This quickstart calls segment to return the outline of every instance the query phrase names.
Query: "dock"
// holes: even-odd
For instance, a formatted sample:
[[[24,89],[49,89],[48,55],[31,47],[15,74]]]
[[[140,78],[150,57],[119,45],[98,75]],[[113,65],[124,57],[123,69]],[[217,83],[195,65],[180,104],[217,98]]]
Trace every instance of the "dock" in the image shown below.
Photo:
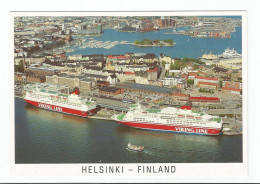
[[[93,119],[108,120],[112,120],[112,118],[111,118],[114,113],[115,112],[105,109],[101,109],[101,110],[96,113],[96,114],[89,116],[88,117],[89,119]]]

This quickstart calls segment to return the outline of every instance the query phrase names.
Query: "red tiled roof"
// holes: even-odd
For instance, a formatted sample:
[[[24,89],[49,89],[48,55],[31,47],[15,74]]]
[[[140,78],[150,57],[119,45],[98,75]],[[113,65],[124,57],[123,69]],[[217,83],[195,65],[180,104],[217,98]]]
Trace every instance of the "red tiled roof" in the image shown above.
[[[205,77],[197,76],[194,78],[200,79],[213,80],[218,80],[218,78],[213,78]]]
[[[151,70],[147,70],[147,72],[155,72],[159,69],[156,67],[155,69]]]
[[[204,82],[200,82],[202,81],[198,82],[198,84],[210,85],[217,86],[217,84],[216,83]]]
[[[184,106],[186,105],[183,106],[179,109],[187,110],[191,110],[191,106]]]
[[[207,75],[209,74],[202,71],[198,70],[198,73],[205,75]]]
[[[199,72],[188,72],[188,75],[191,76],[197,76],[197,73]]]
[[[190,97],[190,100],[194,100],[205,101],[219,101],[220,99],[216,97]]]
[[[133,72],[124,72],[124,74],[136,74]]]
[[[226,90],[235,91],[242,91],[242,89],[230,88],[222,87],[222,90]]]
[[[129,56],[116,56],[111,55],[107,56],[107,58],[111,58],[124,59],[131,57]]]

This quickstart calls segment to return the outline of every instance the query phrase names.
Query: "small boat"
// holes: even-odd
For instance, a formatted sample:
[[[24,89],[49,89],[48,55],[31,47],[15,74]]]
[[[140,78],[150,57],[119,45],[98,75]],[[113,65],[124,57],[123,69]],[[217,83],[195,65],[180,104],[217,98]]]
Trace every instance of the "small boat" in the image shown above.
[[[140,146],[133,145],[130,143],[129,142],[126,148],[127,150],[132,151],[142,152],[144,149],[144,147]]]

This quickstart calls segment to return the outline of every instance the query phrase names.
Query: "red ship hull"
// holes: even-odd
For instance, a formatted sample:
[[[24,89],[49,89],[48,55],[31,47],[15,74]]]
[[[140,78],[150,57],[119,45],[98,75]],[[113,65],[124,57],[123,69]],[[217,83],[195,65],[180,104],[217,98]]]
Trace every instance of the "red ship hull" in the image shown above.
[[[148,123],[132,122],[126,121],[117,121],[118,123],[132,127],[137,128],[149,130],[160,131],[172,132],[179,133],[197,134],[204,135],[218,135],[221,133],[221,129],[210,128],[200,127],[179,126],[169,125],[154,124]]]
[[[82,117],[86,117],[90,115],[90,114],[94,114],[96,113],[96,109],[93,109],[87,112],[82,111],[74,109],[72,109],[60,106],[48,104],[46,103],[39,102],[28,100],[25,99],[26,102],[34,106],[44,109],[62,113],[74,115]]]

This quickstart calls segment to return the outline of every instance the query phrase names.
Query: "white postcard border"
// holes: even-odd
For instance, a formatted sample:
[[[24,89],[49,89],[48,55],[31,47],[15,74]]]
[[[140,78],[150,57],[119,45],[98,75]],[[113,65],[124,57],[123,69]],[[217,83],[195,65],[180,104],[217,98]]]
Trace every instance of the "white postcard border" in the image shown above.
[[[130,176],[139,177],[152,177],[167,176],[171,177],[186,176],[192,176],[196,177],[201,176],[213,177],[222,176],[244,176],[248,175],[247,127],[247,15],[246,11],[198,11],[156,12],[152,12],[147,12],[64,12],[10,12],[10,30],[13,30],[13,20],[14,16],[109,16],[125,16],[129,15],[134,16],[179,16],[221,16],[242,16],[242,42],[243,64],[243,163],[189,163],[181,164],[183,163],[160,164],[146,164],[142,163],[138,164],[102,164],[103,166],[110,165],[123,165],[126,173],[122,174],[91,174],[91,175],[82,173],[82,166],[90,165],[94,166],[98,166],[101,164],[90,164],[86,163],[78,164],[15,164],[15,153],[14,134],[15,130],[14,121],[14,106],[11,107],[10,116],[13,119],[10,119],[10,173],[12,177],[78,177],[83,178],[87,176],[89,178],[90,176],[99,177],[101,176],[106,178],[117,177],[132,177]],[[157,174],[137,173],[137,167],[140,165],[155,165],[157,166],[162,165],[164,166],[169,165],[177,167],[175,173],[171,174]],[[13,44],[13,38],[14,36],[13,31],[10,31],[10,68],[13,68]],[[11,104],[14,104],[14,85],[11,81],[10,88],[11,95],[10,100]],[[10,80],[14,81],[14,76],[12,72],[10,72]],[[128,172],[127,169],[132,169],[135,171]]]

